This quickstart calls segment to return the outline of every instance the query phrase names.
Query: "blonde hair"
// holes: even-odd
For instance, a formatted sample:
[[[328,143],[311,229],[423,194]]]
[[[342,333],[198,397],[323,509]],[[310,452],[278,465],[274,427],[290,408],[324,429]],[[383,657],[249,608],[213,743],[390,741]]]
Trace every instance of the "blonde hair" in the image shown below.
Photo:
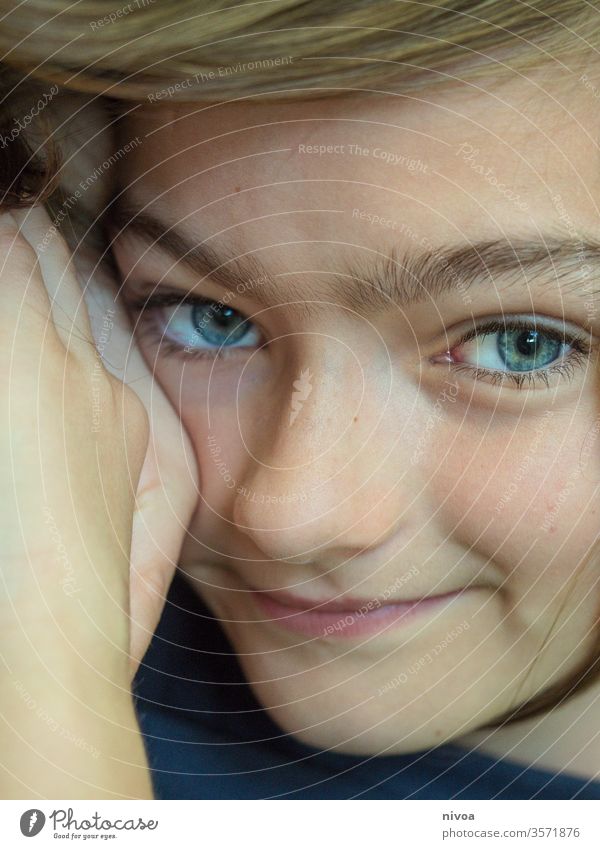
[[[11,0],[0,0],[0,56],[7,67],[74,90],[138,100],[169,84],[198,78],[198,84],[176,93],[173,97],[214,100],[257,94],[283,96],[343,88],[375,88],[392,80],[401,82],[403,88],[421,85],[425,71],[428,83],[445,80],[457,65],[465,65],[471,77],[492,71],[501,74],[550,60],[569,71],[569,60],[593,49],[600,33],[600,15],[590,4],[575,0],[432,0],[423,3],[412,0],[269,0],[233,5],[222,0],[205,0],[200,4],[182,0],[131,0],[127,3],[86,0],[73,4],[59,0],[31,0],[14,8]],[[269,66],[268,61],[292,57],[285,65]],[[219,73],[240,66],[244,72]]]
[[[0,48],[5,128],[14,133],[9,117],[24,97],[41,96],[48,86],[58,84],[63,90],[110,97],[119,101],[162,99],[214,102],[246,97],[307,98],[383,90],[387,85],[403,91],[449,82],[495,80],[505,75],[526,74],[541,65],[554,65],[568,78],[579,72],[596,52],[595,46],[600,40],[600,12],[582,0],[439,0],[355,0],[263,0],[236,5],[220,0],[205,0],[201,5],[187,0],[131,0],[127,2],[31,0],[16,7],[7,0],[0,0]],[[58,168],[55,145],[46,145],[42,153],[32,157],[24,132],[0,156],[0,205],[9,207],[45,198],[54,190]],[[567,683],[560,682],[497,721],[494,726],[542,712],[597,680],[600,643]]]
[[[405,91],[429,85],[514,75],[548,63],[556,65],[568,77],[584,66],[600,36],[600,14],[589,4],[576,0],[432,0],[261,0],[233,5],[225,0],[206,0],[200,5],[186,0],[78,0],[29,0],[14,7],[12,0],[0,0],[0,48],[2,112],[0,139],[14,132],[14,116],[27,111],[27,102],[47,95],[48,86],[58,85],[65,91],[108,97],[117,102],[168,99],[212,102],[248,97],[293,99],[379,91],[390,85]],[[48,197],[57,184],[57,146],[46,142],[32,157],[25,132],[0,161],[0,204],[13,206]]]

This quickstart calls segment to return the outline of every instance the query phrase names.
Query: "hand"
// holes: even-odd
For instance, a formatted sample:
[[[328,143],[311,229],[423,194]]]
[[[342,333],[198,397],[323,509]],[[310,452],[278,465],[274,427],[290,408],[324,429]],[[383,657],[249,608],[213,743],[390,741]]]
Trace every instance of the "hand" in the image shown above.
[[[185,533],[198,498],[197,466],[191,444],[178,416],[149,370],[132,337],[130,321],[117,295],[117,285],[98,257],[89,252],[84,256],[78,249],[76,263],[82,279],[89,281],[84,292],[93,332],[107,370],[134,390],[145,406],[149,418],[150,432],[149,444],[136,494],[131,555],[130,603],[131,619],[131,670],[134,675],[160,618],[166,596],[179,556]]]
[[[100,796],[148,796],[151,792],[142,741],[130,697],[129,569],[135,498],[148,443],[149,419],[137,394],[105,370],[99,358],[68,249],[56,232],[44,243],[41,236],[51,234],[49,218],[41,208],[0,216],[0,472],[4,485],[0,493],[0,537],[2,541],[0,600],[0,707],[3,719],[0,735],[5,770],[0,778],[2,798],[21,798],[38,794],[51,798],[96,798]],[[41,707],[49,722],[24,706],[24,693]],[[83,738],[91,749],[81,750],[67,741]],[[95,761],[88,751],[99,752]]]
[[[91,240],[84,237],[73,258],[90,318],[92,331],[107,371],[131,387],[145,405],[149,421],[149,443],[136,494],[130,560],[130,672],[134,674],[157,624],[180,551],[185,531],[198,498],[196,463],[188,438],[177,415],[148,370],[132,338],[129,320],[117,296],[118,286],[97,250],[91,247]],[[63,92],[61,103],[53,104],[53,109],[72,129],[72,134],[60,140],[66,166],[61,170],[61,184],[67,196],[71,196],[94,170],[99,159],[110,157],[117,142],[108,128],[105,110],[96,98]],[[113,174],[95,181],[77,201],[90,219],[97,219],[109,203]],[[36,244],[47,236],[49,221],[38,216]],[[55,235],[51,248],[60,237]]]
[[[9,579],[25,612],[35,583],[62,612],[69,611],[63,625],[81,630],[79,605],[63,603],[78,596],[90,614],[98,615],[118,648],[129,654],[127,614],[130,542],[136,491],[147,447],[149,429],[145,408],[136,394],[104,369],[99,358],[69,251],[57,232],[46,244],[41,241],[51,225],[43,208],[1,215],[0,330],[0,372],[3,419],[0,453],[4,481],[14,481],[0,495],[0,519],[3,543],[3,576]],[[115,616],[115,606],[119,607],[123,616]]]

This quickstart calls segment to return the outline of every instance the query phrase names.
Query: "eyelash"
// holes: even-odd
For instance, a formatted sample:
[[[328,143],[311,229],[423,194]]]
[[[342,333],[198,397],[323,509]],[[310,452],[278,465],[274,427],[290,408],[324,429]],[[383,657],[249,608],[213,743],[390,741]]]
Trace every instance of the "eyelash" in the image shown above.
[[[482,324],[471,328],[460,336],[458,340],[449,350],[454,350],[474,339],[502,332],[531,330],[533,326],[555,341],[569,345],[572,349],[566,358],[545,368],[522,372],[501,371],[474,366],[467,363],[449,363],[454,372],[467,374],[477,380],[483,380],[494,385],[501,385],[509,381],[518,389],[537,388],[541,382],[550,389],[550,376],[557,375],[569,381],[573,379],[576,369],[584,364],[589,357],[593,346],[583,338],[567,331],[560,332],[554,328],[530,320],[518,319],[505,320],[491,319]],[[214,304],[216,299],[200,297],[183,297],[174,293],[159,293],[132,300],[128,298],[128,308],[138,314],[138,333],[144,338],[160,344],[164,355],[183,357],[187,360],[220,360],[239,353],[240,348],[228,348],[187,350],[165,338],[151,314],[155,309],[165,306]]]
[[[184,297],[174,293],[158,293],[134,298],[127,298],[127,308],[139,316],[136,324],[138,335],[145,340],[160,344],[162,353],[168,356],[181,357],[187,360],[222,360],[239,354],[243,347],[233,348],[223,347],[212,349],[187,349],[173,342],[164,336],[152,314],[157,309],[161,307],[186,305],[193,306],[209,305],[219,303],[216,299],[197,296]]]
[[[538,322],[519,319],[504,320],[492,319],[466,331],[450,349],[451,351],[476,338],[488,336],[498,332],[525,331],[535,328],[551,339],[571,346],[573,350],[562,360],[545,368],[521,372],[503,371],[483,368],[464,363],[450,364],[453,371],[460,373],[467,373],[476,380],[484,380],[494,385],[500,385],[509,381],[519,389],[528,388],[537,388],[541,381],[546,388],[550,388],[549,378],[555,374],[569,381],[573,378],[576,369],[585,363],[592,351],[592,345],[581,337],[566,331],[562,332]]]

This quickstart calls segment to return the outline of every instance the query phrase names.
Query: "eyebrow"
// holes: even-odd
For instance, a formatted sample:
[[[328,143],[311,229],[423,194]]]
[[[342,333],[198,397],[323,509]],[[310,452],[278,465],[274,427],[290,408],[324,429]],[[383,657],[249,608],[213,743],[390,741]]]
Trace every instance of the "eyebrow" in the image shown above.
[[[394,304],[402,308],[451,294],[460,294],[465,300],[472,285],[486,283],[495,286],[560,284],[562,294],[575,294],[589,302],[600,293],[600,289],[591,287],[600,268],[600,244],[592,238],[572,239],[557,238],[554,234],[541,234],[537,239],[509,238],[479,241],[452,246],[417,249],[412,245],[378,251],[361,247],[362,254],[343,269],[331,271],[316,270],[314,274],[330,274],[334,291],[328,291],[326,300],[365,314],[382,311]],[[252,251],[241,255],[233,250],[219,253],[204,242],[194,240],[180,227],[162,221],[144,208],[119,202],[106,210],[106,218],[117,232],[114,239],[131,232],[151,248],[160,250],[187,267],[204,280],[208,278],[230,292],[251,292],[254,299],[263,306],[313,299],[318,300],[318,291],[312,282],[293,285],[284,294],[277,275],[268,271]]]

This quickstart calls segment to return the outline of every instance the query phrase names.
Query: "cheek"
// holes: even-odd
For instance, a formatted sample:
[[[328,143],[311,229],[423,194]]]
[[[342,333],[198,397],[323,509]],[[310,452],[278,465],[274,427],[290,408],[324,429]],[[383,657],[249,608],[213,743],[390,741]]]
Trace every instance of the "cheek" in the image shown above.
[[[210,366],[198,365],[188,361],[184,371],[180,360],[174,359],[168,362],[164,360],[155,365],[154,374],[179,416],[191,440],[199,471],[202,500],[217,508],[235,489],[234,482],[239,472],[240,456],[243,446],[240,437],[240,416],[236,404],[236,382],[237,372],[223,380],[216,377],[212,378]]]
[[[549,598],[558,591],[596,540],[598,509],[597,483],[600,479],[600,460],[591,451],[586,465],[579,463],[586,438],[586,428],[569,433],[567,438],[549,428],[537,438],[530,427],[521,439],[514,426],[510,428],[492,427],[483,439],[480,431],[465,427],[458,436],[446,433],[447,444],[456,437],[453,450],[447,456],[438,448],[437,455],[430,458],[429,485],[433,500],[438,504],[443,503],[442,518],[445,534],[457,541],[474,557],[500,569],[508,591],[521,592],[543,573],[544,581],[539,583],[535,598]]]
[[[209,508],[207,515],[222,516],[228,515],[228,508],[241,484],[241,472],[243,468],[243,458],[246,453],[240,439],[239,426],[234,410],[211,410],[211,415],[207,416],[206,409],[195,403],[188,403],[184,399],[180,405],[180,415],[185,428],[190,437],[196,457],[199,471],[201,497],[199,501],[197,515]]]

